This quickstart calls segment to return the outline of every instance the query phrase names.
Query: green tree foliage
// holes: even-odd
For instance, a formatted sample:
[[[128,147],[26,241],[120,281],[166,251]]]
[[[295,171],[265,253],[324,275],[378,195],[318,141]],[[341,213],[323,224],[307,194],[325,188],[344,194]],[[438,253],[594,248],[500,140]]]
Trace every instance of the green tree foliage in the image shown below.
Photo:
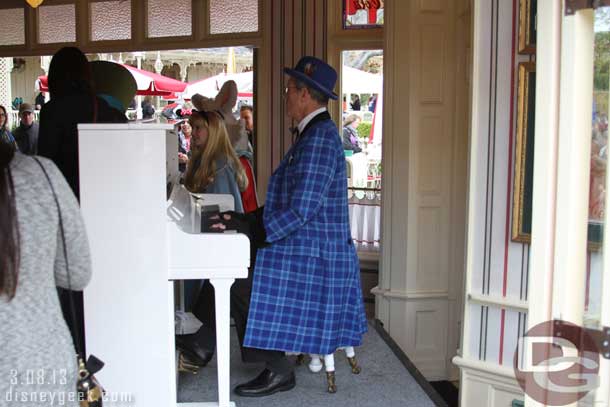
[[[358,136],[358,137],[362,139],[365,137],[369,137],[370,135],[372,124],[369,122],[361,122],[357,128]]]
[[[599,91],[608,91],[609,87],[610,54],[610,32],[597,32],[595,35],[594,60],[594,90]]]

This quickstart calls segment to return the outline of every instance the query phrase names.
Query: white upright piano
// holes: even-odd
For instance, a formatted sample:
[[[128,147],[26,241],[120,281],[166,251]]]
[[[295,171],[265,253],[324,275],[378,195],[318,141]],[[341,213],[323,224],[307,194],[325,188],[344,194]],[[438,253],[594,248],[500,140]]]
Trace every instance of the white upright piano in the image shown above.
[[[177,173],[177,137],[171,125],[149,124],[80,124],[79,129],[80,182],[81,206],[92,254],[93,278],[84,293],[85,326],[87,352],[95,355],[107,364],[96,376],[108,393],[109,400],[129,400],[129,405],[142,407],[186,405],[191,406],[235,406],[230,400],[229,367],[229,290],[235,278],[246,278],[249,261],[249,242],[246,236],[239,234],[201,234],[193,225],[189,194],[179,185],[173,185],[169,199],[167,183],[174,181]],[[174,280],[198,279],[209,278],[215,289],[217,333],[218,387],[219,400],[205,403],[177,403],[177,382],[174,334]]]

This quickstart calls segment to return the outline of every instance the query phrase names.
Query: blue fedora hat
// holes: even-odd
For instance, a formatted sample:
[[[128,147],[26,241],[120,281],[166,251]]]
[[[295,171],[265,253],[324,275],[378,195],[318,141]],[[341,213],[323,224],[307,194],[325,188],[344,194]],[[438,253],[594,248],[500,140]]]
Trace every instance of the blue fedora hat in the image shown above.
[[[310,56],[305,56],[300,59],[294,69],[288,68],[284,68],[284,73],[291,76],[304,84],[321,92],[335,101],[338,97],[333,91],[337,78],[337,73],[332,67],[325,62],[317,58]]]

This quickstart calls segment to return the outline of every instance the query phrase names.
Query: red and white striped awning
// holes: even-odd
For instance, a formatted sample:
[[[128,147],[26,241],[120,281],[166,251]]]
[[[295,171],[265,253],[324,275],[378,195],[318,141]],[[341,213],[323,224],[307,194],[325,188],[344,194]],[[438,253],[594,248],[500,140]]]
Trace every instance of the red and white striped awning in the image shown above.
[[[158,74],[143,70],[128,65],[120,64],[130,71],[137,84],[137,95],[167,96],[181,93],[185,91],[187,84],[183,82]],[[48,92],[48,80],[47,76],[43,75],[38,77],[37,82],[38,89],[42,92]]]

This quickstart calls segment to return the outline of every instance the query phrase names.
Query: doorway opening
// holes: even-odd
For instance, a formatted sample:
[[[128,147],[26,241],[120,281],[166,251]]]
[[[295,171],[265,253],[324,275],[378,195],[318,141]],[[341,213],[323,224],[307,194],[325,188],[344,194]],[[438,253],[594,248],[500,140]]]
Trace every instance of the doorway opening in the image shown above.
[[[382,146],[383,90],[383,50],[346,50],[341,53],[341,67],[342,139],[347,163],[349,208],[352,235],[361,264],[361,279],[367,316],[374,317],[374,295],[369,291],[378,284],[379,257],[381,246],[381,212]]]

